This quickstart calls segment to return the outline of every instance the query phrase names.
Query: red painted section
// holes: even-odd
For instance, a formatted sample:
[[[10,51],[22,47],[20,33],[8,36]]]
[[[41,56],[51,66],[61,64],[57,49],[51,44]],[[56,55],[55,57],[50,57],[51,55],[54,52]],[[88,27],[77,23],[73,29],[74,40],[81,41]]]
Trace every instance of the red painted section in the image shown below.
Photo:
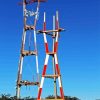
[[[45,43],[45,48],[47,54],[49,52],[48,43]]]
[[[46,31],[46,22],[44,22],[43,27],[43,31]]]
[[[63,88],[61,86],[60,89],[61,98],[64,99],[64,95]]]
[[[42,75],[45,75],[46,73],[47,65],[44,65],[44,67]]]
[[[40,100],[41,95],[42,91],[42,88],[39,88],[39,91],[37,100]]]
[[[60,75],[60,71],[59,66],[60,65],[56,64],[56,68],[58,75]]]
[[[54,47],[54,52],[57,52],[58,48],[58,42],[55,42]]]

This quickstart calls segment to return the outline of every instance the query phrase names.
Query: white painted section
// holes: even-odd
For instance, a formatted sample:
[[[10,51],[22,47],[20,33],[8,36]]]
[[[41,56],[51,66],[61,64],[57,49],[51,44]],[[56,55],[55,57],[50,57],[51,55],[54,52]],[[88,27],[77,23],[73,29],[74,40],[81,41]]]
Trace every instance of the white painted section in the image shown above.
[[[35,17],[36,20],[38,20],[39,12],[37,10]]]
[[[42,77],[40,87],[41,89],[43,87],[44,79],[44,77]]]
[[[38,12],[35,16],[35,19],[38,20]]]
[[[58,17],[59,15],[57,10],[56,12],[56,16],[57,22],[59,20]]]
[[[37,72],[39,75],[39,71],[38,62],[38,56],[36,54],[36,68],[37,66],[36,70],[37,68]]]
[[[21,98],[20,97],[20,88],[18,86],[17,93],[17,99]]]
[[[26,0],[23,0],[23,18],[25,15],[26,8],[24,2]],[[24,41],[24,45],[25,45],[26,33],[24,30],[24,27],[23,30],[23,36],[22,41]]]
[[[23,57],[21,57],[21,59],[20,64],[21,62],[20,67],[20,76],[22,74],[22,70],[23,64]]]
[[[58,42],[59,32],[57,32],[56,35],[56,42]]]
[[[38,59],[38,55],[36,55],[36,67],[37,73],[39,76],[39,72]],[[34,29],[34,42],[36,51],[37,51],[37,47],[36,40],[36,31]]]
[[[25,33],[23,28],[23,35],[24,33],[23,40],[24,45],[25,45],[26,37],[26,31]]]
[[[58,11],[56,11],[56,17],[57,23],[59,20],[58,18],[59,14],[58,16]],[[57,32],[56,38],[56,42],[58,42],[58,38],[59,34],[58,36],[59,32]]]
[[[34,29],[34,41],[36,45],[36,31]]]
[[[44,42],[47,43],[47,40],[46,35],[47,34],[43,33],[44,38]]]
[[[55,60],[55,64],[58,64],[58,61],[57,56],[58,55],[54,54]]]
[[[62,87],[61,83],[61,79],[60,76],[58,77],[59,87]]]
[[[36,38],[36,31],[34,29],[34,42],[36,51],[37,51]],[[38,56],[36,54],[36,65],[37,73],[39,74],[38,61]]]
[[[44,22],[46,22],[46,13],[44,11]]]
[[[53,16],[53,30],[55,30],[55,16]],[[55,34],[55,32],[52,33]]]
[[[35,19],[38,20],[38,15],[39,17],[38,13],[39,15],[39,3],[38,1],[37,11],[36,12]]]
[[[45,63],[46,66],[48,63],[49,56],[50,55],[46,54]]]

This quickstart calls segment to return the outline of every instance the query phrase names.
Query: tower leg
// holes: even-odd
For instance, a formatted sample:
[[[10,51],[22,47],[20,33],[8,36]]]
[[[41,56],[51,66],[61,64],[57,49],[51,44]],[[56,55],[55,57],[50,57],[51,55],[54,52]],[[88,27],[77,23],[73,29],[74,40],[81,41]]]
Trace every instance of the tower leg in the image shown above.
[[[17,100],[20,99],[20,86],[17,86],[16,92]]]
[[[43,85],[44,81],[44,76],[42,76],[46,74],[46,71],[49,58],[49,55],[46,55],[44,66],[43,70],[42,75],[41,83],[39,89],[38,96],[37,100],[40,100],[42,92]]]
[[[59,75],[58,79],[60,91],[61,98],[64,100],[64,94],[62,84],[61,78],[60,69],[58,63],[57,54],[54,55],[56,67],[57,73]]]
[[[18,73],[17,86],[16,91],[16,95],[19,100],[20,97],[20,86],[21,88],[20,83],[22,76],[22,71],[23,61],[23,57],[21,55],[20,60],[19,66]]]
[[[38,17],[39,7],[41,1],[40,0],[34,1],[37,2],[37,7],[35,8],[37,8],[35,12],[31,11],[30,12],[27,8],[27,4],[29,4],[31,3],[26,0],[22,0],[23,2],[23,17],[24,21],[23,26],[24,26],[23,28],[22,43],[20,57],[18,71],[17,81],[16,90],[16,94],[17,100],[21,99],[20,98],[21,86],[30,86],[37,85],[39,88],[40,83],[39,85],[39,74],[38,59],[37,49],[36,40],[36,25]],[[27,80],[21,80],[23,79],[22,76],[23,60],[25,56],[31,56],[34,55],[36,56],[36,64],[37,76],[37,80],[36,82],[34,81],[31,82]],[[27,43],[25,44],[26,39],[27,39],[26,37],[28,33],[27,31],[33,31],[34,33],[34,47],[35,45],[34,49],[36,50],[32,50],[30,49],[31,43],[30,43],[31,41],[31,36],[30,34],[29,41],[29,50],[27,50]],[[32,20],[35,22],[31,25],[28,24],[30,23],[27,23],[29,17],[33,17],[36,19]]]
[[[56,78],[54,76],[54,94],[56,100],[57,98],[57,87]],[[54,57],[53,56],[53,72],[55,76],[56,74],[55,61]],[[53,16],[53,30],[55,30],[55,16]],[[53,52],[55,51],[55,47],[54,49],[55,45],[55,39],[53,37]],[[53,35],[55,35],[55,32],[53,32]]]
[[[38,59],[38,53],[36,56],[36,64],[37,76],[37,81],[39,82],[40,81],[39,72]],[[36,30],[34,28],[34,41],[35,51],[37,51],[37,47],[36,38]]]
[[[57,87],[56,78],[54,78],[54,94],[56,100],[57,98]],[[53,59],[53,65],[54,75],[56,75],[55,62],[54,57]]]

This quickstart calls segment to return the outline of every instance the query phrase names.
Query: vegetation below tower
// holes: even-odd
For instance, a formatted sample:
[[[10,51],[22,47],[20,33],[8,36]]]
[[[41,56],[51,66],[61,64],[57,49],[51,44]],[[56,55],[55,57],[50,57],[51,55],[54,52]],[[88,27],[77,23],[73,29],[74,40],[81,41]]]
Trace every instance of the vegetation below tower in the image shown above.
[[[16,100],[16,96],[12,96],[9,94],[1,94],[0,99],[1,100]],[[65,100],[80,100],[80,99],[76,97],[66,96],[65,95]],[[35,100],[37,99],[29,96],[28,97],[24,97],[19,100]],[[54,96],[53,95],[49,95],[49,96],[42,100],[49,99],[54,99]],[[61,97],[57,96],[58,99],[61,99],[59,98]]]

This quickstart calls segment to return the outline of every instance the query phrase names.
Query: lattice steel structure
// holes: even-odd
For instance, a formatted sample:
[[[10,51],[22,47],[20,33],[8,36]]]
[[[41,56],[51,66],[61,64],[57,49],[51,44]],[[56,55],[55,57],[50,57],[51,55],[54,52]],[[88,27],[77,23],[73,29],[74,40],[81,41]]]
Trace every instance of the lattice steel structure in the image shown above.
[[[39,75],[38,60],[37,48],[36,39],[36,25],[38,17],[39,11],[40,2],[44,2],[46,0],[30,0],[26,1],[28,0],[23,0],[23,2],[19,4],[23,5],[23,11],[24,25],[23,29],[22,42],[20,56],[19,64],[18,73],[17,81],[16,90],[16,95],[18,100],[20,97],[20,90],[21,86],[30,86],[37,85],[39,88]],[[36,60],[36,64],[37,76],[38,78],[36,82],[31,82],[27,80],[22,80],[22,76],[23,62],[25,56],[35,56]],[[26,34],[28,34],[28,30],[29,31],[31,30],[34,34],[34,50],[25,50],[25,44],[26,38]],[[27,5],[30,5],[32,3],[37,3],[36,10],[35,12],[31,11],[27,9]],[[32,24],[33,25],[28,25],[27,22],[28,17],[34,17]]]
[[[57,17],[53,16],[53,30],[46,30],[46,13],[44,13],[44,17],[43,30],[39,30],[38,32],[43,34],[45,47],[46,54],[45,63],[44,61],[44,66],[42,74],[42,77],[39,89],[37,100],[41,100],[42,97],[41,97],[43,85],[44,84],[44,80],[45,78],[49,78],[54,79],[54,91],[55,99],[53,100],[57,100],[58,99],[57,96],[57,87],[56,80],[58,79],[59,86],[60,90],[60,99],[58,100],[64,100],[64,94],[62,84],[60,69],[58,62],[57,52],[58,50],[58,42],[59,34],[62,30],[63,31],[65,30],[59,27],[58,13],[57,11],[56,16]],[[47,67],[49,58],[51,56],[53,59],[53,74],[51,75],[46,74]],[[51,52],[49,49],[49,47],[47,39],[47,35],[51,36],[53,41],[53,47]]]

